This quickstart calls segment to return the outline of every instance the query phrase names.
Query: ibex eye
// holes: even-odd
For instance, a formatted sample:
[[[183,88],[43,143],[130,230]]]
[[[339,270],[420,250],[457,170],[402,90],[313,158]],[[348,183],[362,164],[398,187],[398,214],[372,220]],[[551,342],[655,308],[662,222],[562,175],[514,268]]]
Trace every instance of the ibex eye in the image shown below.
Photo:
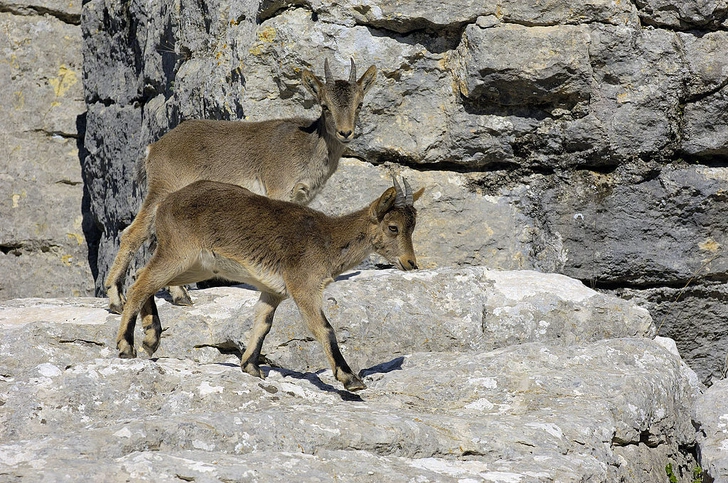
[[[388,227],[390,232],[394,234],[397,234],[399,230],[398,231],[398,227],[394,225],[391,225]]]

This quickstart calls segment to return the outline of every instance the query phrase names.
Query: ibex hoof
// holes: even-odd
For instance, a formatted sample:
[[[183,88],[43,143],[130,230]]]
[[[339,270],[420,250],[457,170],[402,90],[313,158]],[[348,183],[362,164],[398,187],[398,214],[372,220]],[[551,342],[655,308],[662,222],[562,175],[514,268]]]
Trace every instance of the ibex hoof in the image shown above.
[[[136,351],[132,345],[125,341],[120,341],[117,346],[119,353],[119,357],[126,359],[134,358],[137,356]]]
[[[248,363],[241,366],[242,370],[247,373],[255,377],[257,377],[261,379],[265,379],[265,377],[258,365],[252,363]]]
[[[107,288],[107,295],[109,299],[109,312],[117,314],[122,314],[125,302],[124,298],[117,287],[113,286]]]
[[[170,287],[170,293],[172,297],[172,304],[179,306],[190,306],[194,304],[188,293],[186,289],[182,287]]]
[[[363,381],[357,376],[353,376],[350,380],[344,383],[345,390],[352,392],[359,391],[367,388]]]
[[[157,340],[151,343],[146,341],[143,341],[142,345],[142,349],[144,350],[147,355],[151,357],[158,348],[160,344],[160,342],[157,338]]]

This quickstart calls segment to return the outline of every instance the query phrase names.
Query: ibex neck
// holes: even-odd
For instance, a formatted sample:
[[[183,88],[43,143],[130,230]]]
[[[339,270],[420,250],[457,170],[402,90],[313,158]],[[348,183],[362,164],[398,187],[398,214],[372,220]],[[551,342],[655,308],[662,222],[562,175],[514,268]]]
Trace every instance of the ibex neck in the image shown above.
[[[369,254],[373,253],[374,249],[370,232],[373,226],[369,219],[369,206],[359,211],[333,219],[332,228],[333,249],[331,255],[331,265],[332,277],[335,277],[361,263]]]
[[[335,168],[344,152],[346,148],[345,144],[341,143],[334,132],[329,132],[323,113],[316,122],[317,126],[317,130],[316,131],[319,137],[323,139],[326,145],[328,153],[328,163]]]

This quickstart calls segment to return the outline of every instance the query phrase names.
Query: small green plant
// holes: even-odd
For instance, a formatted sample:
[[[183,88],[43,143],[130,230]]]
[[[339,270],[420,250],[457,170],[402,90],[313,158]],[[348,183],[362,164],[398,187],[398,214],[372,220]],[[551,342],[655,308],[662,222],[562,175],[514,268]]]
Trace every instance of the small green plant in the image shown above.
[[[700,466],[696,466],[693,470],[693,478],[692,483],[702,483],[703,481],[703,471],[701,467]]]
[[[666,473],[668,477],[669,483],[678,483],[678,481],[677,477],[674,473],[673,468],[671,463],[668,463],[665,468]]]
[[[692,471],[692,478],[691,483],[703,483],[703,469],[699,466],[694,467]],[[673,468],[671,463],[668,463],[665,468],[669,483],[678,483],[678,479],[674,472]]]

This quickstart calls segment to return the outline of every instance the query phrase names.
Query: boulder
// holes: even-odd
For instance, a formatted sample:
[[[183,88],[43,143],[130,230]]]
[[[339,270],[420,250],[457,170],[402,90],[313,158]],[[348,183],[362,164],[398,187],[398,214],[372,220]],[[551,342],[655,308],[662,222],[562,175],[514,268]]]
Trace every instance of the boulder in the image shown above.
[[[101,299],[20,299],[0,305],[0,473],[9,477],[42,480],[88,479],[96,481],[261,480],[436,481],[666,481],[666,464],[687,475],[697,463],[685,449],[697,445],[690,411],[703,388],[669,339],[651,338],[655,331],[648,313],[615,297],[599,294],[567,277],[530,272],[500,272],[476,267],[407,273],[372,271],[350,274],[327,288],[325,309],[336,328],[345,356],[359,364],[368,389],[355,394],[344,391],[324,363],[320,347],[278,343],[296,323],[291,308],[281,307],[262,352],[272,363],[262,367],[267,376],[263,381],[240,371],[234,345],[214,341],[241,341],[256,294],[243,287],[221,287],[192,291],[195,307],[176,307],[157,299],[165,336],[155,358],[117,359],[113,343],[120,316],[108,314]]]

